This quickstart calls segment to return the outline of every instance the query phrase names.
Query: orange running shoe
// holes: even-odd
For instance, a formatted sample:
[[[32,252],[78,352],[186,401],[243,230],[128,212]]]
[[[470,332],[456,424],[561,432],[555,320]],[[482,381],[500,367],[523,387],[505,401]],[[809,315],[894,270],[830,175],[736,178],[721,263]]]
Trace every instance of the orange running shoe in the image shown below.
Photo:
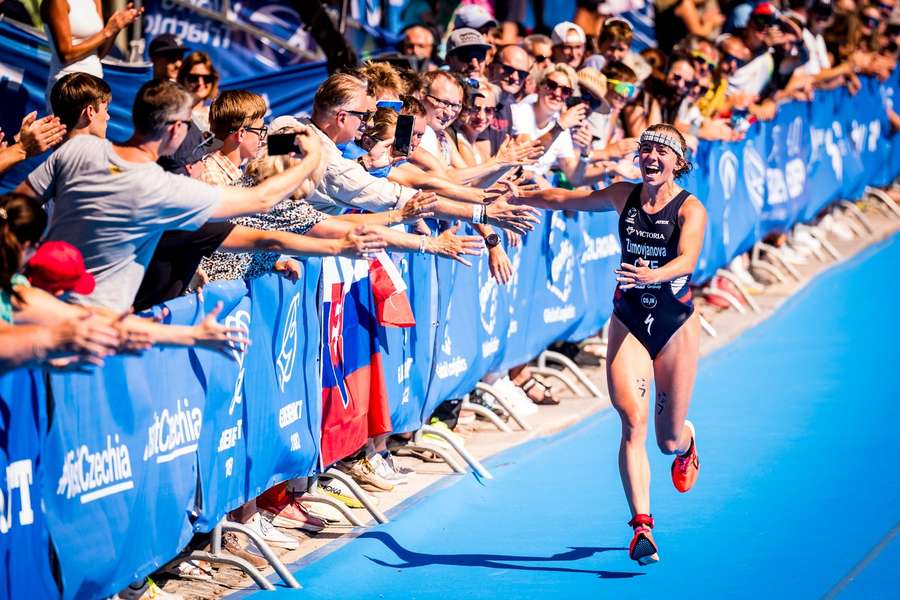
[[[690,490],[693,486],[698,476],[700,465],[696,448],[695,435],[695,429],[691,421],[685,420],[684,426],[690,429],[691,433],[691,444],[687,452],[684,454],[676,456],[672,464],[671,471],[673,484],[679,492],[684,493]]]
[[[629,547],[629,556],[639,564],[645,566],[659,561],[658,549],[652,536],[651,529],[654,524],[652,515],[638,514],[628,524],[634,528],[634,535]]]

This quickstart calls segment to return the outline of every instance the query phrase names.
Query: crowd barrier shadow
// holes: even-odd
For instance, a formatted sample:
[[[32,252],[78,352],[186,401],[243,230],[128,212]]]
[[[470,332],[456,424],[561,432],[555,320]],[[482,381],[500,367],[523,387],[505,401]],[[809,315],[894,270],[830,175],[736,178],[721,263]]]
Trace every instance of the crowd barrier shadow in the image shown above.
[[[404,547],[390,534],[380,531],[362,533],[358,538],[379,540],[403,562],[391,563],[366,555],[366,558],[377,565],[389,568],[402,569],[439,565],[465,567],[477,567],[497,569],[566,573],[577,573],[592,574],[604,579],[618,579],[629,578],[644,575],[640,572],[613,571],[539,565],[528,565],[510,564],[520,562],[568,562],[581,560],[603,552],[615,551],[628,552],[625,547],[571,547],[566,551],[549,556],[527,556],[484,554],[433,554],[417,552]]]

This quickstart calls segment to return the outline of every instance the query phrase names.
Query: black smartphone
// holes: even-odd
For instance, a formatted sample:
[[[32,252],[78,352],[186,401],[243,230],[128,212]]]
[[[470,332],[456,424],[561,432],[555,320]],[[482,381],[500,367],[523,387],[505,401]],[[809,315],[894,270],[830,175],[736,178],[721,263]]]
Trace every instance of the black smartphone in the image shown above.
[[[286,155],[292,153],[301,153],[301,149],[295,143],[297,133],[285,133],[283,134],[272,134],[267,137],[267,151],[270,156],[281,155]]]
[[[393,150],[394,155],[406,156],[409,155],[414,121],[414,115],[399,115],[397,121],[394,135]]]

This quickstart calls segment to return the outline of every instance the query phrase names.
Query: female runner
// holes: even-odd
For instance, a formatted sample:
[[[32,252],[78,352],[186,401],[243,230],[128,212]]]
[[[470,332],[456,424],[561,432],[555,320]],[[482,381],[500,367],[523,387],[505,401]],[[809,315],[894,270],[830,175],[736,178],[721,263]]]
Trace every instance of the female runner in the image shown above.
[[[619,214],[619,231],[622,253],[609,336],[607,375],[612,404],[622,420],[622,438],[619,451],[619,469],[632,518],[629,524],[635,531],[629,549],[630,557],[643,566],[660,560],[651,531],[654,524],[650,511],[650,472],[646,446],[648,401],[651,379],[655,381],[656,397],[654,413],[657,444],[664,454],[676,454],[671,470],[673,483],[681,493],[691,489],[700,471],[693,424],[686,419],[697,369],[700,328],[693,307],[688,283],[701,250],[706,224],[706,210],[699,200],[674,182],[690,170],[684,138],[671,124],[652,125],[641,134],[638,156],[643,183],[616,183],[600,191],[554,189],[518,192],[518,202],[541,208],[592,211],[616,210]]]

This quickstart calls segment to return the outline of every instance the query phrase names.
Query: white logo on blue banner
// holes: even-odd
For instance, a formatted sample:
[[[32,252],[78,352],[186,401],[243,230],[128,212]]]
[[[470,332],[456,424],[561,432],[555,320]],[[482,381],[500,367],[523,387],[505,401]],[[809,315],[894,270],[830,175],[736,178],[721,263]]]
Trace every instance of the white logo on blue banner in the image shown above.
[[[233,415],[236,405],[241,404],[242,400],[244,373],[245,375],[244,365],[245,353],[236,348],[231,350],[232,355],[239,367],[239,371],[236,379],[231,401],[229,407],[228,414]],[[226,327],[239,329],[248,338],[251,317],[249,312],[243,309],[237,311],[232,315],[228,315],[224,321]]]
[[[0,489],[0,534],[7,534],[14,525],[14,513],[18,513],[18,525],[25,526],[34,524],[34,513],[31,499],[32,495],[31,487],[34,482],[32,460],[28,459],[9,462],[4,471],[6,479],[6,495]],[[20,510],[13,511],[14,499],[14,493],[17,489],[19,492]]]
[[[804,129],[804,123],[802,117],[796,116],[792,121],[789,127],[786,143],[787,151],[789,157],[793,157],[800,156],[802,149],[802,141]]]
[[[854,120],[851,121],[851,128],[850,137],[857,154],[862,153],[866,141],[867,129],[866,125]]]
[[[571,294],[574,278],[575,256],[573,244],[567,239],[563,238],[558,247],[551,262],[550,276],[546,285],[548,290],[562,302],[566,302]],[[566,221],[561,212],[555,211],[552,216],[549,242],[550,246],[554,247],[554,239],[558,234],[556,230],[566,231]]]
[[[785,173],[788,195],[792,198],[798,198],[803,192],[806,181],[806,163],[800,158],[795,158],[788,161],[785,167]]]
[[[787,186],[784,173],[780,169],[772,168],[766,169],[767,199],[769,205],[776,205],[784,203],[788,200],[788,195]]]
[[[868,150],[870,152],[876,152],[878,145],[878,141],[881,134],[881,123],[877,120],[873,120],[869,123]]]
[[[63,495],[68,499],[78,497],[81,504],[86,504],[105,497],[121,493],[134,488],[129,451],[127,445],[121,442],[118,433],[113,436],[106,435],[106,447],[93,452],[86,444],[66,452],[62,472],[58,482],[56,495]]]
[[[176,402],[175,409],[171,413],[167,407],[160,413],[153,411],[153,422],[148,428],[148,438],[143,455],[143,460],[147,461],[154,457],[157,464],[161,464],[192,453],[197,450],[197,443],[200,437],[203,417],[202,411],[198,407],[191,408],[189,398],[183,398],[180,402]]]
[[[842,140],[842,129],[839,123],[834,122],[831,129],[826,133],[824,142],[826,154],[831,158],[832,168],[839,184],[843,181],[843,157],[839,146]]]
[[[735,154],[729,150],[725,150],[720,157],[718,165],[718,174],[722,187],[724,198],[727,200],[731,198],[735,190],[737,182],[738,160]]]
[[[284,328],[282,334],[281,350],[276,361],[279,373],[279,386],[282,393],[285,391],[285,385],[290,382],[296,358],[298,338],[297,337],[297,316],[300,297],[299,291],[293,296],[286,314]]]
[[[763,206],[765,199],[766,172],[765,165],[761,157],[755,148],[751,143],[747,143],[744,147],[743,153],[744,165],[744,180],[749,198],[758,214]]]

